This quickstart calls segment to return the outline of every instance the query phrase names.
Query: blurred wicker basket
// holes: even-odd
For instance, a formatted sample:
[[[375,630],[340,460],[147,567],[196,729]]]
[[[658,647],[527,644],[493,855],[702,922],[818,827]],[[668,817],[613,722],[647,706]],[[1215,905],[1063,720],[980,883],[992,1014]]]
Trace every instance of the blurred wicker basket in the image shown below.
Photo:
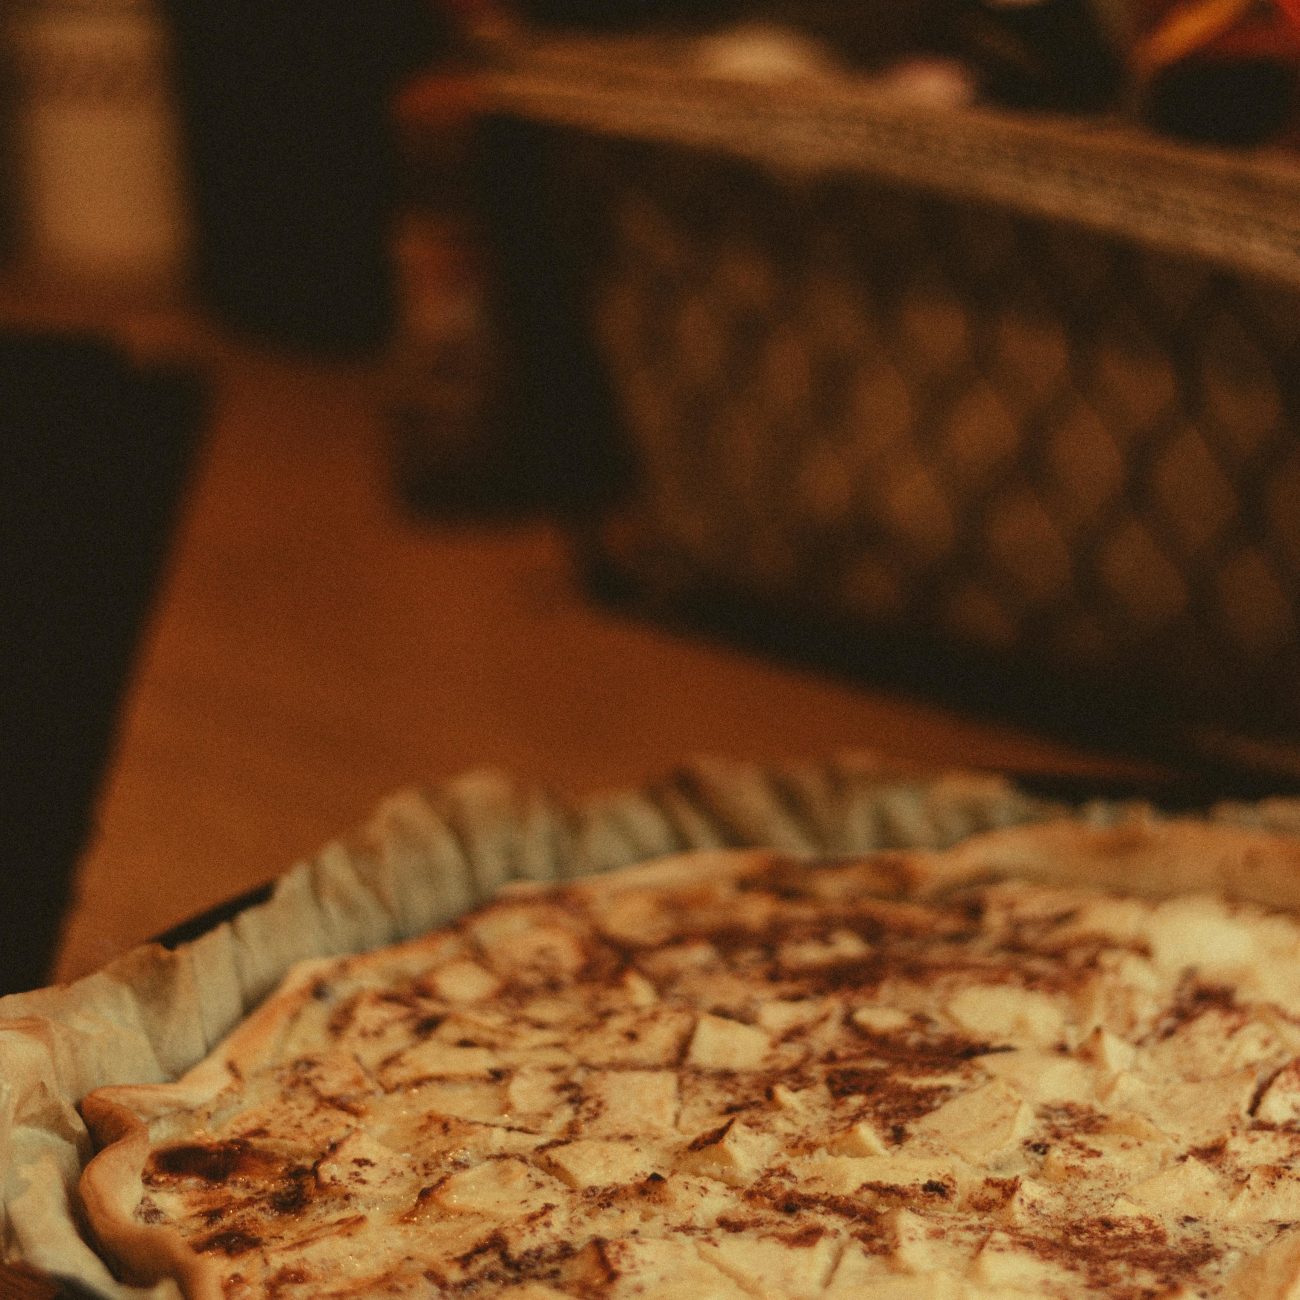
[[[549,275],[540,310],[601,375],[636,486],[595,532],[595,560],[653,610],[698,614],[827,662],[1010,699],[1115,733],[1174,735],[1191,749],[1248,754],[1291,771],[1290,739],[1300,733],[1300,169],[1283,159],[1237,158],[1154,143],[1118,128],[970,112],[921,112],[849,83],[754,87],[709,80],[671,49],[606,42],[535,51],[494,79],[497,108],[529,155],[534,190],[515,193],[519,219],[554,231],[547,269],[515,263],[513,293],[528,276]],[[560,411],[550,436],[596,418],[591,410]],[[566,336],[559,321],[566,292],[577,312]],[[536,313],[519,332],[536,341],[542,319]]]

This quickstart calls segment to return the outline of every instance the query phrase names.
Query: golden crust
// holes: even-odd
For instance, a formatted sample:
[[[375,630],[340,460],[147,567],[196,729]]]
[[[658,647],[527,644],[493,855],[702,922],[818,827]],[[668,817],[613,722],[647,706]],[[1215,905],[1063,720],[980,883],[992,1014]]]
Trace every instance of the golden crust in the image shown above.
[[[283,1034],[311,994],[317,976],[334,965],[326,958],[296,964],[273,995],[231,1032],[219,1047],[173,1084],[107,1087],[86,1095],[80,1108],[98,1151],[82,1173],[79,1186],[80,1199],[99,1245],[118,1263],[128,1280],[146,1285],[171,1276],[180,1282],[187,1300],[217,1300],[221,1293],[218,1271],[211,1260],[191,1250],[173,1227],[141,1225],[134,1214],[144,1190],[142,1176],[151,1146],[150,1125],[169,1113],[204,1104],[235,1079],[272,1060]],[[579,891],[612,894],[635,888],[673,889],[711,878],[734,878],[771,860],[772,854],[760,851],[713,851],[674,856],[571,882]],[[389,962],[396,952],[422,950],[428,941],[418,938],[396,948],[382,950],[352,962],[354,973]],[[503,892],[524,898],[543,896],[544,886],[527,881]]]
[[[1165,821],[1139,815],[1113,825],[1091,826],[1064,820],[976,835],[945,853],[903,853],[895,856],[899,892],[927,898],[945,889],[983,879],[1021,879],[1048,884],[1077,884],[1155,897],[1201,892],[1218,894],[1226,899],[1288,910],[1300,909],[1300,842],[1259,828],[1186,819]]]
[[[902,768],[860,751],[820,762],[773,769],[701,759],[645,789],[571,801],[549,791],[519,787],[498,773],[476,771],[436,789],[409,789],[384,800],[366,827],[283,876],[270,900],[173,953],[145,945],[75,985],[0,998],[0,1230],[4,1258],[76,1277],[104,1294],[137,1295],[116,1283],[87,1244],[72,1199],[92,1143],[75,1105],[97,1087],[175,1079],[207,1054],[302,959],[375,947],[442,925],[478,900],[479,880],[552,878],[610,869],[679,849],[743,843],[850,853],[898,843],[946,844],[975,829],[1040,818],[1052,807],[989,775],[961,773],[942,776]],[[157,1296],[175,1296],[175,1286],[163,1284]]]
[[[82,1205],[97,1240],[117,1264],[125,1281],[146,1285],[168,1277],[177,1280],[188,1300],[218,1300],[221,1282],[207,1261],[193,1251],[177,1229],[161,1226],[141,1225],[134,1216],[142,1190],[141,1175],[151,1142],[147,1123],[140,1117],[157,1102],[147,1089],[122,1088],[88,1096],[82,1104],[87,1123],[104,1148],[89,1165],[79,1185]]]
[[[901,850],[876,853],[866,864],[874,890],[882,896],[929,898],[946,890],[981,880],[1020,879],[1046,884],[1075,885],[1160,897],[1197,892],[1215,893],[1229,900],[1300,911],[1300,841],[1261,828],[1188,819],[1163,820],[1139,814],[1112,825],[1088,825],[1075,820],[1060,819],[974,834],[951,848],[937,851]],[[601,892],[657,885],[667,888],[687,884],[705,874],[731,878],[752,870],[753,854],[722,852],[669,857],[577,884]]]
[[[140,1224],[135,1213],[143,1190],[142,1175],[151,1144],[150,1124],[174,1110],[201,1105],[242,1073],[250,1073],[272,1058],[282,1032],[311,994],[311,983],[317,971],[332,963],[316,958],[294,966],[279,989],[230,1033],[221,1045],[173,1084],[129,1085],[97,1089],[82,1099],[80,1109],[98,1151],[86,1166],[77,1185],[81,1203],[99,1246],[117,1263],[127,1281],[144,1285],[175,1277],[188,1300],[219,1300],[219,1276],[208,1260],[194,1252],[175,1228]]]
[[[378,946],[444,923],[478,900],[484,882],[538,879],[609,869],[678,849],[761,842],[788,851],[851,854],[897,845],[942,846],[979,830],[1040,820],[1056,806],[1022,794],[997,777],[962,774],[939,778],[892,768],[869,754],[848,754],[826,762],[774,770],[703,760],[644,790],[570,803],[546,791],[520,790],[496,774],[475,773],[442,789],[405,792],[385,802],[367,828],[284,877],[272,900],[174,953],[143,948],[75,986],[0,999],[0,1234],[8,1257],[75,1276],[108,1295],[141,1294],[115,1283],[87,1247],[70,1199],[92,1145],[75,1104],[95,1089],[176,1079],[204,1058],[299,960]],[[1300,832],[1300,804],[1279,800],[1224,808],[1217,816],[1236,823]],[[1224,879],[1245,898],[1267,890],[1269,871],[1243,870],[1239,851]],[[924,855],[906,854],[886,871],[916,874],[918,889],[925,887]],[[1294,906],[1293,875],[1276,866],[1279,900]],[[1098,822],[1113,822],[1124,810],[1102,804],[1086,813]],[[107,1202],[122,1205],[132,1194],[118,1187],[104,1174]],[[90,1101],[87,1113],[109,1135],[115,1121]],[[120,1144],[126,1166],[136,1159],[128,1142]],[[166,1282],[149,1294],[175,1295]]]
[[[949,849],[882,852],[856,862],[856,879],[870,892],[889,899],[933,899],[966,886],[1007,879],[1159,897],[1208,892],[1236,901],[1300,911],[1300,844],[1256,828],[1137,817],[1112,826],[1087,826],[1075,821],[1056,821],[977,834]],[[217,1268],[210,1260],[191,1251],[173,1228],[144,1226],[134,1217],[150,1142],[150,1124],[171,1112],[206,1103],[232,1080],[273,1059],[284,1032],[309,997],[316,977],[333,964],[312,962],[296,967],[279,991],[238,1027],[217,1051],[172,1086],[106,1088],[88,1095],[81,1108],[101,1150],[81,1177],[82,1200],[96,1233],[136,1281],[151,1282],[166,1275],[178,1278],[190,1300],[214,1300],[220,1293]],[[567,891],[591,899],[606,899],[630,890],[683,890],[707,882],[759,875],[773,869],[797,869],[797,858],[758,851],[720,851],[672,856],[615,873],[569,881]],[[1288,1240],[1246,1264],[1220,1294],[1283,1298],[1297,1277],[1296,1248]],[[532,883],[511,885],[507,897],[544,899],[544,892]],[[392,960],[388,952],[350,962],[353,974]],[[418,939],[406,946],[417,953],[427,941]]]

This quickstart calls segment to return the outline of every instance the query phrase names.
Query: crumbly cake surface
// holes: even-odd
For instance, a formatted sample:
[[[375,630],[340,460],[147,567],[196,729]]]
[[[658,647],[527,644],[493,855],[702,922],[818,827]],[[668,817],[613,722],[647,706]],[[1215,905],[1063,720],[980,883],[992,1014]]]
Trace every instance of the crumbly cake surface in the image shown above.
[[[175,1229],[197,1262],[186,1274],[189,1292],[237,1300],[367,1296],[788,1298],[1177,1297],[1283,1294],[1279,1277],[1300,1275],[1293,1236],[1300,1212],[1300,924],[1294,916],[1201,893],[1156,900],[1061,884],[962,880],[922,897],[881,889],[881,860],[808,863],[750,854],[722,871],[707,857],[697,867],[508,895],[433,936],[383,953],[313,965],[250,1024],[241,1043],[157,1106],[120,1092],[87,1104],[90,1119],[132,1108],[149,1119],[132,1189],[120,1192],[121,1154],[87,1175],[92,1205],[126,1194],[133,1229],[101,1232],[129,1268],[160,1256],[148,1243]]]

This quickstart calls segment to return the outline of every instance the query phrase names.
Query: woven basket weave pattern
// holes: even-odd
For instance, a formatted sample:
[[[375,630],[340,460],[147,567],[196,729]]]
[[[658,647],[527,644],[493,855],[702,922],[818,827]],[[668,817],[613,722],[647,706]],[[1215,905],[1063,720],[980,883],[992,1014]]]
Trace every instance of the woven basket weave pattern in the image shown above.
[[[1219,712],[1224,680],[1233,682],[1233,711],[1300,723],[1300,446],[1295,439],[1300,311],[1297,292],[1067,226],[862,182],[777,177],[755,166],[678,149],[584,138],[569,191],[594,201],[590,292],[596,336],[642,476],[631,538],[617,559],[661,595],[704,579],[877,627],[897,627],[1066,670],[1152,679],[1197,707]]]

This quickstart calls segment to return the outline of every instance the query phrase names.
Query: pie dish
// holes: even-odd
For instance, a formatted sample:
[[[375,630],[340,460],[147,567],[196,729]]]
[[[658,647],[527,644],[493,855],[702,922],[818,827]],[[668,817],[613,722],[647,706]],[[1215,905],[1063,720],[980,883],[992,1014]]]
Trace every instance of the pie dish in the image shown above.
[[[250,1215],[278,1195],[280,1218],[318,1227],[346,1202],[417,1210],[424,1239],[460,1232],[467,1244],[411,1276],[383,1273],[393,1294],[624,1295],[640,1268],[643,1295],[890,1295],[1085,1294],[1286,1295],[1297,1268],[1278,1205],[1288,1204],[1287,1066],[1299,1052],[1288,1017],[1288,916],[1267,911],[1300,907],[1300,851],[1285,833],[1297,820],[1291,803],[1225,807],[1209,820],[1178,822],[1114,804],[1064,811],[990,778],[902,779],[856,760],[779,774],[704,766],[658,790],[578,807],[486,777],[388,803],[368,831],[285,878],[271,902],[175,953],[146,950],[79,986],[1,1003],[5,1237],[11,1255],[83,1279],[108,1294],[277,1294],[340,1294],[373,1294],[378,1272],[359,1281],[340,1265],[314,1277],[263,1256]],[[1050,1011],[1054,981],[1091,951],[1161,967],[1129,1049],[1153,1035],[1190,1085],[1252,1070],[1252,1092],[1217,1132],[1150,1134],[1188,1108],[1168,1096],[1152,1111],[1115,1025],[1083,1024],[1074,989],[1068,1025]],[[1078,1291],[1025,1269],[1026,1224],[1100,1223],[1127,1194],[1127,1234],[1090,1246],[1071,1228],[1076,1255],[1094,1258],[1129,1240],[1131,1267]],[[310,1164],[300,1152],[250,1181],[239,1162],[267,1154],[251,1110],[270,1099],[258,1070],[332,1100]],[[1067,1158],[1140,1139],[1164,1153],[1145,1177],[1092,1189],[1082,1211],[1048,1207],[1054,1189],[1078,1181]],[[568,1006],[564,944],[578,944],[590,996],[623,998],[649,1056],[625,1060]],[[548,961],[552,1027],[499,1019],[524,986],[506,972],[531,932],[502,918],[527,914]],[[313,1075],[323,1041],[297,1037],[352,1016],[373,1031],[373,1060],[349,1039],[343,1054],[383,1081],[378,1093]],[[467,910],[506,883],[613,867],[710,842],[774,844],[779,851],[686,858],[545,892],[515,884],[484,912]],[[440,1148],[396,1170],[379,1099],[420,1093],[419,1115],[445,1121]],[[1244,927],[1272,943],[1243,964],[1177,948],[1184,930],[1221,947]],[[485,1232],[483,1213],[501,1213],[509,1192],[544,1199]],[[585,1237],[572,1214],[533,1215],[556,1194],[588,1207]],[[1063,945],[1069,916],[1127,916]],[[343,1188],[345,1163],[387,1173],[368,1189]],[[1148,1220],[1164,1233],[1165,1253],[1132,1254]],[[453,934],[376,950],[460,918]],[[1174,935],[1148,957],[1132,930]],[[224,1152],[194,1173],[178,1150]],[[1169,1218],[1171,1202],[1198,1196],[1199,1214]],[[1208,1222],[1234,1225],[1206,1256]],[[641,917],[627,934],[609,914],[621,907]],[[880,1097],[899,1092],[912,1100],[892,1116]],[[1205,1064],[1218,1048],[1235,1057],[1226,1072]],[[1213,891],[1202,916],[1181,896]],[[385,1036],[421,1027],[404,1046]],[[618,931],[622,965],[607,960]]]
[[[559,1297],[925,1297],[1202,1295],[1281,1298],[1300,1282],[1300,1014],[1300,919],[1245,900],[1300,904],[1300,845],[1257,832],[1180,822],[1087,829],[1067,820],[975,836],[950,850],[813,861],[761,852],[692,854],[556,887],[517,889],[424,938],[358,958],[306,963],[211,1057],[177,1083],[92,1092],[81,1107],[102,1149],[80,1181],[91,1227],[125,1272],[142,1281],[178,1276],[192,1300],[385,1295]]]

